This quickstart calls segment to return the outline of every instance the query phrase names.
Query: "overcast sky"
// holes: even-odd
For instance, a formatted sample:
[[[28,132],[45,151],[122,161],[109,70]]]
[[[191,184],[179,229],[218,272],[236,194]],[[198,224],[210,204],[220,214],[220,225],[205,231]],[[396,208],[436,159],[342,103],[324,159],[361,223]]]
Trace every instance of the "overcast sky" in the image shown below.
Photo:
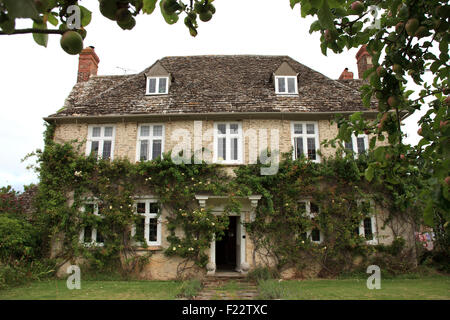
[[[333,79],[337,79],[346,66],[357,76],[355,55],[358,49],[349,50],[338,56],[329,52],[327,57],[322,55],[320,48],[319,34],[310,35],[308,31],[313,19],[301,19],[299,5],[292,11],[287,0],[218,0],[214,2],[217,11],[212,20],[206,23],[199,22],[199,35],[195,38],[191,37],[181,18],[175,26],[166,24],[157,8],[152,15],[139,15],[136,27],[130,31],[122,31],[115,22],[103,17],[98,10],[98,1],[90,0],[79,2],[93,12],[92,22],[87,28],[88,34],[84,42],[84,46],[93,45],[100,59],[98,75],[133,73],[139,72],[165,56],[220,54],[242,54],[287,55],[309,67],[316,70]],[[0,105],[1,110],[0,125],[0,186],[12,185],[16,190],[22,190],[24,184],[37,183],[36,173],[26,169],[27,163],[22,163],[21,159],[28,153],[43,146],[44,117],[53,113],[62,107],[65,99],[76,82],[78,57],[66,54],[60,47],[58,35],[50,35],[47,49],[34,43],[31,34],[26,35],[0,36]],[[409,136],[406,142],[415,144],[418,140],[417,131],[417,115],[405,120],[405,130]],[[19,21],[16,27],[23,28],[31,26],[27,21]]]

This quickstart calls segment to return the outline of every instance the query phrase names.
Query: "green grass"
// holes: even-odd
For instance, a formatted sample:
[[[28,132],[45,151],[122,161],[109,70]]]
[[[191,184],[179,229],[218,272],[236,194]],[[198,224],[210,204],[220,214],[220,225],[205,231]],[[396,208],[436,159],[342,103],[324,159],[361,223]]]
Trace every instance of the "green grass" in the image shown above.
[[[82,299],[89,300],[107,300],[111,299],[116,300],[158,300],[175,299],[180,292],[181,282],[173,281],[97,281],[81,280],[81,290],[71,290],[67,289],[65,280],[49,280],[51,281],[33,282],[26,285],[9,289],[0,290],[0,300],[78,300]]]
[[[301,281],[293,280],[286,281],[270,280],[261,281],[258,288],[260,299],[312,300],[345,300],[349,299],[368,300],[450,300],[450,276],[435,276],[418,279],[404,279],[400,278],[388,279],[381,279],[381,289],[375,289],[371,290],[367,289],[365,279],[314,280],[305,280]]]

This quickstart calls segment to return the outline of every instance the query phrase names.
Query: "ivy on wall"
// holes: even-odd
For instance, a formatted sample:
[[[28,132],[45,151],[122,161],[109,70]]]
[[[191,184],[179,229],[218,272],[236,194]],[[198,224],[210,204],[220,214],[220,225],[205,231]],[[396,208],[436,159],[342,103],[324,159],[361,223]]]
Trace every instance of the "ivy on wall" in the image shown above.
[[[139,217],[135,212],[134,204],[136,195],[151,194],[157,197],[161,209],[168,211],[165,255],[182,257],[178,272],[182,273],[190,263],[204,268],[208,261],[207,251],[214,235],[219,239],[228,225],[227,212],[240,213],[240,203],[237,198],[257,194],[263,195],[257,209],[256,220],[245,225],[259,255],[275,262],[278,269],[291,264],[299,269],[305,268],[305,257],[315,260],[321,265],[323,275],[337,274],[349,268],[348,261],[356,255],[368,256],[378,248],[366,245],[365,239],[354,232],[370,209],[358,203],[371,200],[385,208],[391,218],[403,217],[410,222],[417,222],[420,204],[411,201],[417,190],[419,177],[409,176],[404,178],[404,183],[395,186],[396,194],[387,186],[374,183],[368,184],[363,178],[367,163],[365,156],[361,156],[356,160],[351,156],[338,152],[335,158],[326,159],[320,163],[313,163],[304,159],[292,160],[290,155],[284,155],[276,175],[260,176],[261,164],[239,166],[235,171],[235,177],[227,176],[218,164],[174,164],[170,158],[170,153],[157,160],[133,163],[126,159],[116,159],[112,161],[98,160],[94,157],[81,155],[79,142],[60,144],[53,142],[54,126],[49,125],[45,134],[45,148],[34,153],[38,160],[36,168],[40,177],[37,207],[39,217],[46,229],[48,252],[52,251],[51,246],[59,242],[60,250],[53,250],[52,255],[63,263],[81,256],[86,259],[91,268],[98,270],[110,270],[118,267],[125,273],[133,272],[151,259],[151,254],[138,255],[136,241],[141,239],[131,237],[131,227]],[[199,208],[195,201],[195,194],[208,194],[226,196],[224,215],[218,216],[208,209]],[[87,225],[97,228],[104,240],[104,246],[87,246],[79,242],[80,230]],[[300,199],[311,199],[319,208],[317,216],[311,217],[305,214],[305,206],[301,204]],[[83,207],[88,199],[96,199],[101,217],[82,211]],[[314,227],[322,231],[323,241],[319,244],[313,243],[306,233]]]

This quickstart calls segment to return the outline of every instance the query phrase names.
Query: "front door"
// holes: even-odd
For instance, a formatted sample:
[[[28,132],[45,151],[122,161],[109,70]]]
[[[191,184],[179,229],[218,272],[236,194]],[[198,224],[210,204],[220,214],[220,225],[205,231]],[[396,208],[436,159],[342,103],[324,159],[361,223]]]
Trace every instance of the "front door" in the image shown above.
[[[237,248],[236,244],[237,240],[237,236],[238,216],[230,216],[228,228],[225,230],[224,235],[221,240],[216,240],[216,246],[215,244],[216,251],[216,255],[215,255],[217,270],[223,270],[234,271],[236,268],[236,264]]]

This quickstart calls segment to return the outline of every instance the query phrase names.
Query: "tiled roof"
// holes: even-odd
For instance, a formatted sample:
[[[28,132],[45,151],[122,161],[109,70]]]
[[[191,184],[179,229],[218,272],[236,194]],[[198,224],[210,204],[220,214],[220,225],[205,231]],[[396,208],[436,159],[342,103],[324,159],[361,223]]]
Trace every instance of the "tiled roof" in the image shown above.
[[[158,61],[171,74],[171,83],[168,95],[145,95],[146,80],[144,75],[151,67],[137,74],[118,76],[92,76],[89,81],[76,84],[66,101],[65,108],[49,117],[93,116],[110,115],[138,115],[229,112],[336,112],[366,110],[363,106],[355,81],[351,82],[333,80],[311,69],[287,56],[258,56],[246,55],[214,56],[192,56],[166,57]],[[273,74],[283,62],[287,62],[298,74],[298,96],[281,96],[274,93]]]

